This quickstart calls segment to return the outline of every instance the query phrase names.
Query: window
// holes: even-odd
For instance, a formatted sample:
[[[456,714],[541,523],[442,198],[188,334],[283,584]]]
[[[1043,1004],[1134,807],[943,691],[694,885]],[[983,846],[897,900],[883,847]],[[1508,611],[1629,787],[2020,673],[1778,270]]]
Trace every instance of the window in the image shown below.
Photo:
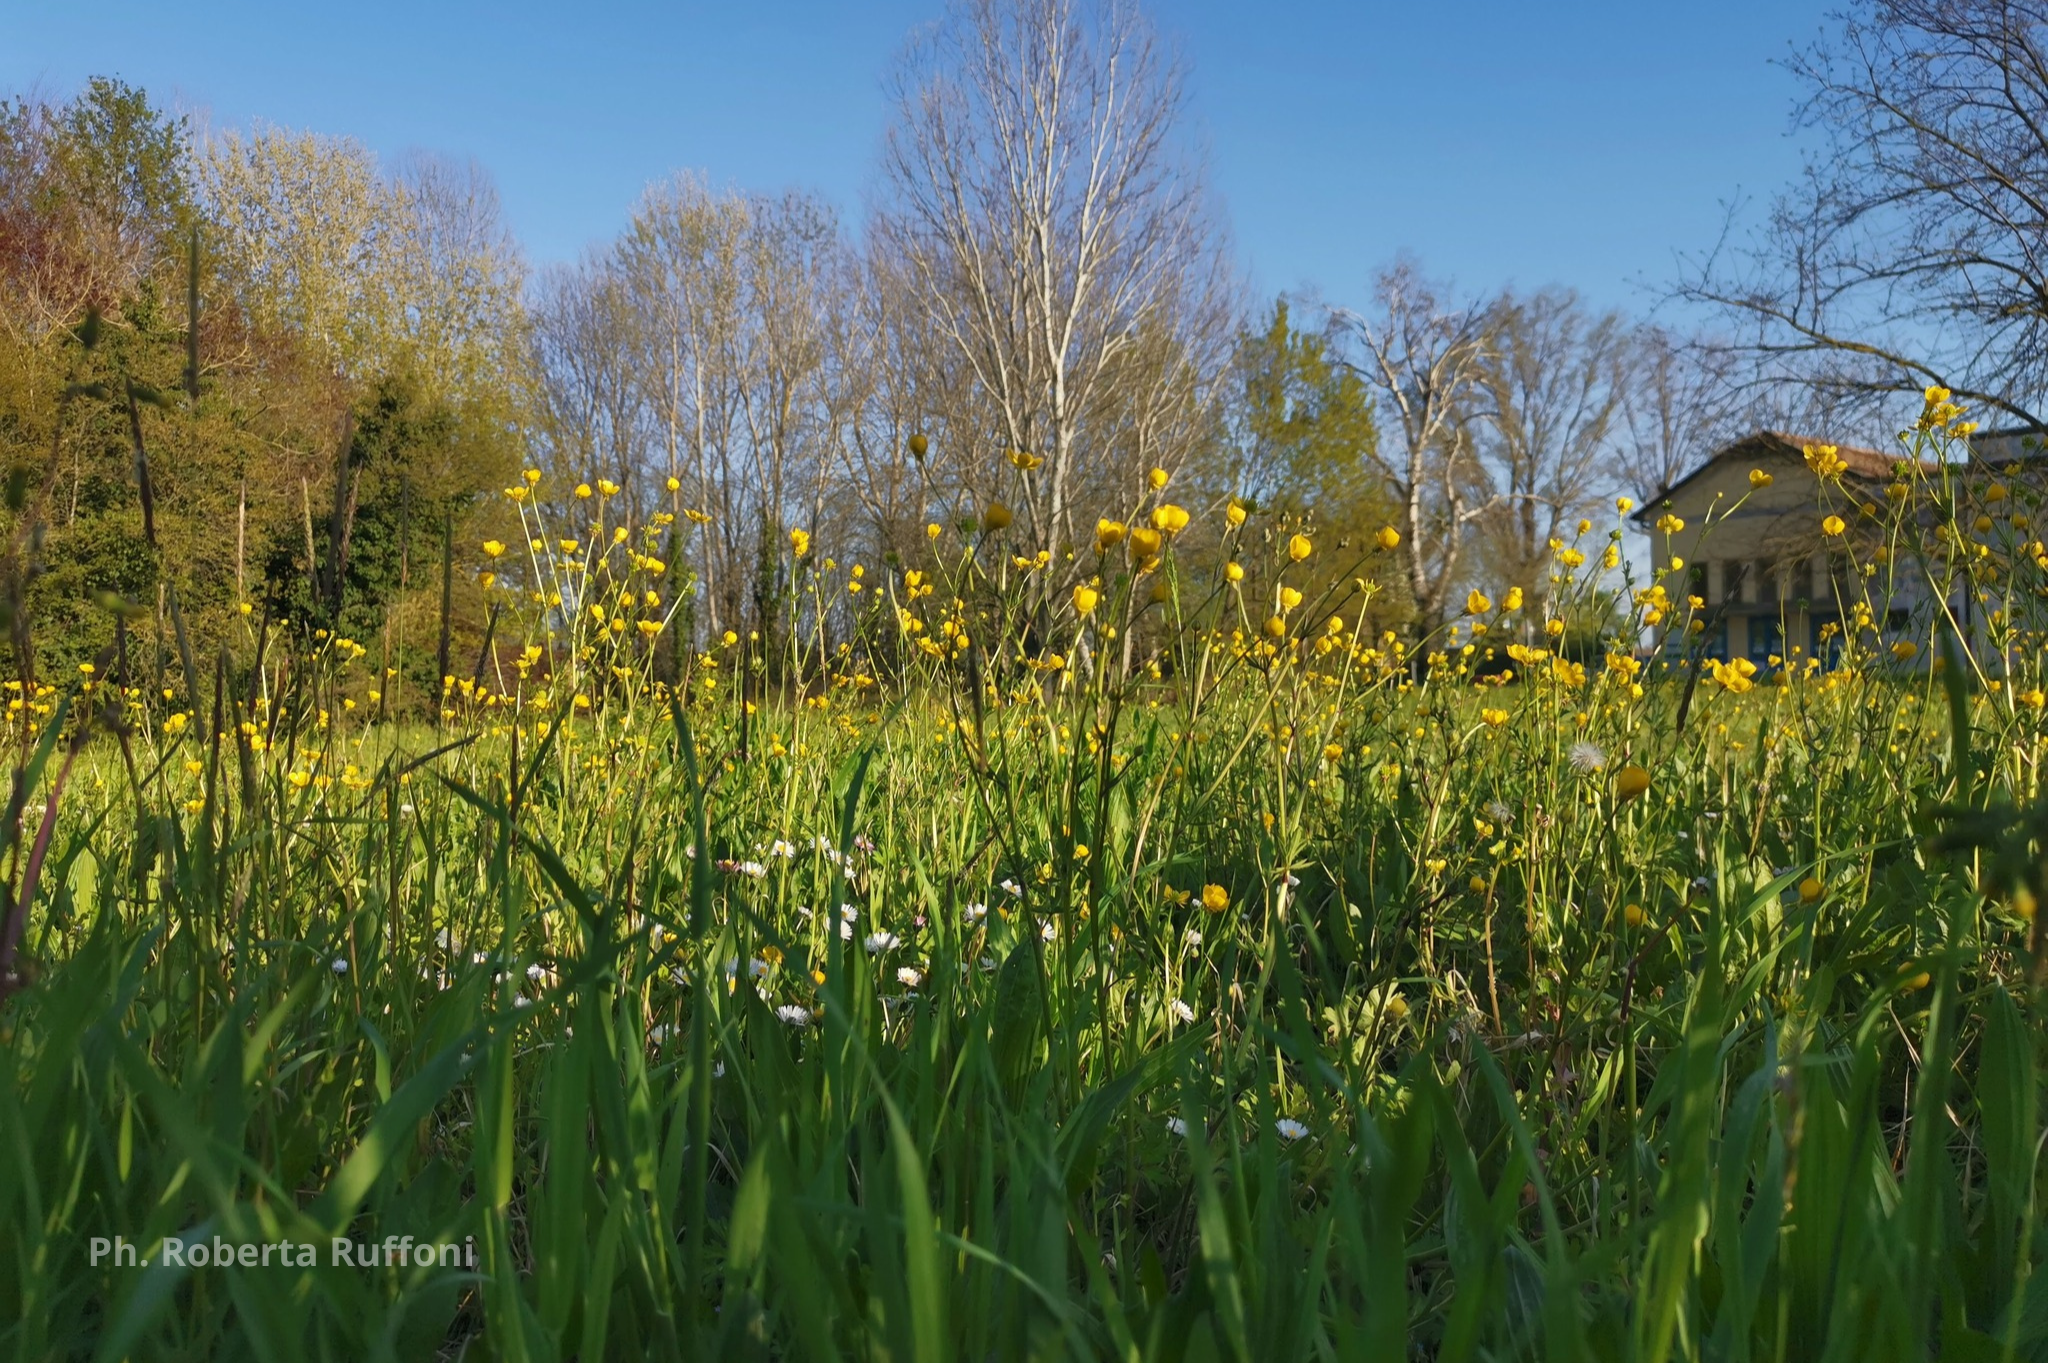
[[[1724,564],[1723,573],[1722,599],[1729,602],[1739,602],[1744,600],[1744,587],[1751,566],[1747,561],[1733,560]]]
[[[1688,565],[1686,572],[1686,591],[1688,595],[1697,597],[1704,601],[1708,596],[1708,565],[1704,562],[1695,562]]]
[[[1728,624],[1725,614],[1721,614],[1718,618],[1710,622],[1703,636],[1699,639],[1701,656],[1717,661],[1725,662],[1728,658]]]
[[[1782,661],[1784,654],[1783,620],[1777,616],[1756,615],[1749,618],[1747,655],[1750,661],[1761,667],[1768,666],[1770,658],[1775,655]]]

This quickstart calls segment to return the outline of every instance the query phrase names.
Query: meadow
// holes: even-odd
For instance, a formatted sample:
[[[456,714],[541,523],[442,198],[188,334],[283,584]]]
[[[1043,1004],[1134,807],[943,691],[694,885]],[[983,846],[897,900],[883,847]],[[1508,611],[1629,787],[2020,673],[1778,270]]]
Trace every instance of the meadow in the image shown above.
[[[0,1352],[13,1359],[1965,1359],[2048,1359],[2042,1154],[2043,583],[2035,492],[1964,484],[1950,463],[1901,459],[1897,495],[1865,507],[1814,457],[1815,523],[1859,565],[1840,656],[1754,669],[1647,649],[1703,614],[1666,558],[1637,580],[1616,519],[1556,545],[1550,583],[1474,589],[1458,619],[1420,640],[1369,623],[1400,536],[1352,544],[1234,503],[1189,513],[1159,472],[1069,555],[1034,549],[999,503],[966,525],[932,526],[926,566],[836,564],[793,534],[786,638],[702,637],[664,674],[686,562],[663,559],[680,526],[621,520],[612,486],[506,488],[526,540],[486,543],[499,644],[424,714],[389,715],[373,642],[291,633],[256,608],[236,649],[149,675],[123,654],[12,688],[0,1100]],[[475,1265],[176,1267],[162,1244],[377,1241],[473,1242]],[[1888,580],[1912,562],[1942,586],[1907,638],[1879,634]],[[1933,394],[1901,454],[1962,457],[1953,405]],[[94,1260],[93,1242],[122,1236],[151,1267]],[[1969,594],[1989,624],[1960,628],[1944,604]],[[1604,633],[1566,631],[1612,601]]]

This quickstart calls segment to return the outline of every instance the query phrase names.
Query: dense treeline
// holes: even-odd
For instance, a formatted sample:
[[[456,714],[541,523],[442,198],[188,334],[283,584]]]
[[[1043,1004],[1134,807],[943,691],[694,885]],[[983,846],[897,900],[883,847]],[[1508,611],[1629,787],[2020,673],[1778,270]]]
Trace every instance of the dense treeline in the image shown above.
[[[617,238],[531,276],[481,169],[418,157],[387,167],[354,140],[265,127],[205,134],[119,81],[97,79],[67,101],[15,99],[0,124],[0,459],[24,489],[12,517],[20,593],[55,666],[76,664],[116,643],[152,678],[176,661],[178,627],[199,659],[275,625],[340,633],[373,650],[401,707],[482,646],[489,619],[484,580],[532,592],[515,560],[488,561],[484,541],[522,542],[503,490],[530,467],[565,514],[579,484],[614,481],[631,515],[665,517],[683,596],[676,648],[735,632],[788,630],[786,539],[800,530],[825,554],[908,569],[926,560],[934,536],[1002,504],[1045,559],[1040,600],[1064,593],[1098,517],[1163,467],[1200,512],[1234,499],[1275,507],[1361,548],[1395,525],[1404,545],[1372,597],[1376,626],[1431,628],[1469,580],[1535,578],[1549,539],[1622,484],[1651,414],[1692,444],[1727,413],[1719,390],[1678,384],[1677,343],[1558,291],[1467,297],[1403,264],[1382,274],[1369,310],[1251,305],[1235,273],[1221,219],[1181,144],[1182,72],[1134,11],[1049,4],[963,6],[902,58],[876,208],[856,231],[816,197],[722,189],[686,174],[650,186]],[[1020,100],[1062,111],[1041,138],[1020,135]]]

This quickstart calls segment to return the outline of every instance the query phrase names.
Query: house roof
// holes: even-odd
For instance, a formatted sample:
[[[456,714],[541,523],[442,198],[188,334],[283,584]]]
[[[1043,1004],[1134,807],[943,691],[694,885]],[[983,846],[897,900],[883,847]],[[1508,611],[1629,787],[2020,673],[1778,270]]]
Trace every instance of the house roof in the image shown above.
[[[1631,518],[1640,524],[1647,523],[1653,509],[1719,464],[1738,460],[1752,462],[1765,457],[1802,458],[1806,446],[1828,443],[1823,440],[1770,430],[1760,430],[1722,448],[1672,486],[1648,497]],[[1901,460],[1899,456],[1857,446],[1835,445],[1836,454],[1847,466],[1849,474],[1863,480],[1888,480]]]
[[[1970,440],[1973,461],[1989,469],[1998,469],[2024,464],[2033,465],[2048,457],[2048,433],[2035,426],[2013,426],[1976,432]]]

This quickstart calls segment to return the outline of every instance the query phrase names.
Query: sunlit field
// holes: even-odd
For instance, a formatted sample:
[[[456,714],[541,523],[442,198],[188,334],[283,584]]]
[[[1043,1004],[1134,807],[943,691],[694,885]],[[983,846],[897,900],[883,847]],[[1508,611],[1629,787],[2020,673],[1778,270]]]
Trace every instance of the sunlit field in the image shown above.
[[[714,641],[660,679],[688,522],[621,523],[609,485],[505,490],[527,541],[485,544],[500,642],[472,674],[447,678],[439,719],[390,720],[366,644],[275,629],[258,611],[231,657],[143,681],[116,656],[10,694],[18,774],[10,807],[0,1292],[13,1358],[1919,1358],[2039,1358],[2048,1347],[2040,1198],[2042,559],[2030,489],[1962,487],[1947,464],[1901,461],[1895,496],[1858,508],[1813,451],[1815,518],[1858,566],[1837,665],[1701,666],[1637,649],[1699,608],[1622,563],[1620,520],[1557,544],[1550,591],[1474,593],[1458,622],[1413,649],[1361,626],[1397,534],[1345,545],[1237,505],[1182,510],[1159,473],[1055,571],[995,504],[976,523],[931,527],[928,568],[828,563],[792,537],[790,637]],[[461,1270],[397,1262],[193,1268],[190,1249],[337,1238],[463,1245]],[[1948,589],[1908,640],[1875,636],[1886,580],[1910,560]],[[1562,623],[1602,591],[1620,602],[1603,642],[1571,648]],[[1908,451],[1945,454],[1955,409],[1934,393]],[[1306,600],[1293,584],[1343,556],[1337,587]],[[1988,628],[1957,630],[1942,603],[1969,595]],[[95,1238],[138,1246],[152,1268],[123,1267]],[[1192,525],[1221,549],[1183,562]]]

